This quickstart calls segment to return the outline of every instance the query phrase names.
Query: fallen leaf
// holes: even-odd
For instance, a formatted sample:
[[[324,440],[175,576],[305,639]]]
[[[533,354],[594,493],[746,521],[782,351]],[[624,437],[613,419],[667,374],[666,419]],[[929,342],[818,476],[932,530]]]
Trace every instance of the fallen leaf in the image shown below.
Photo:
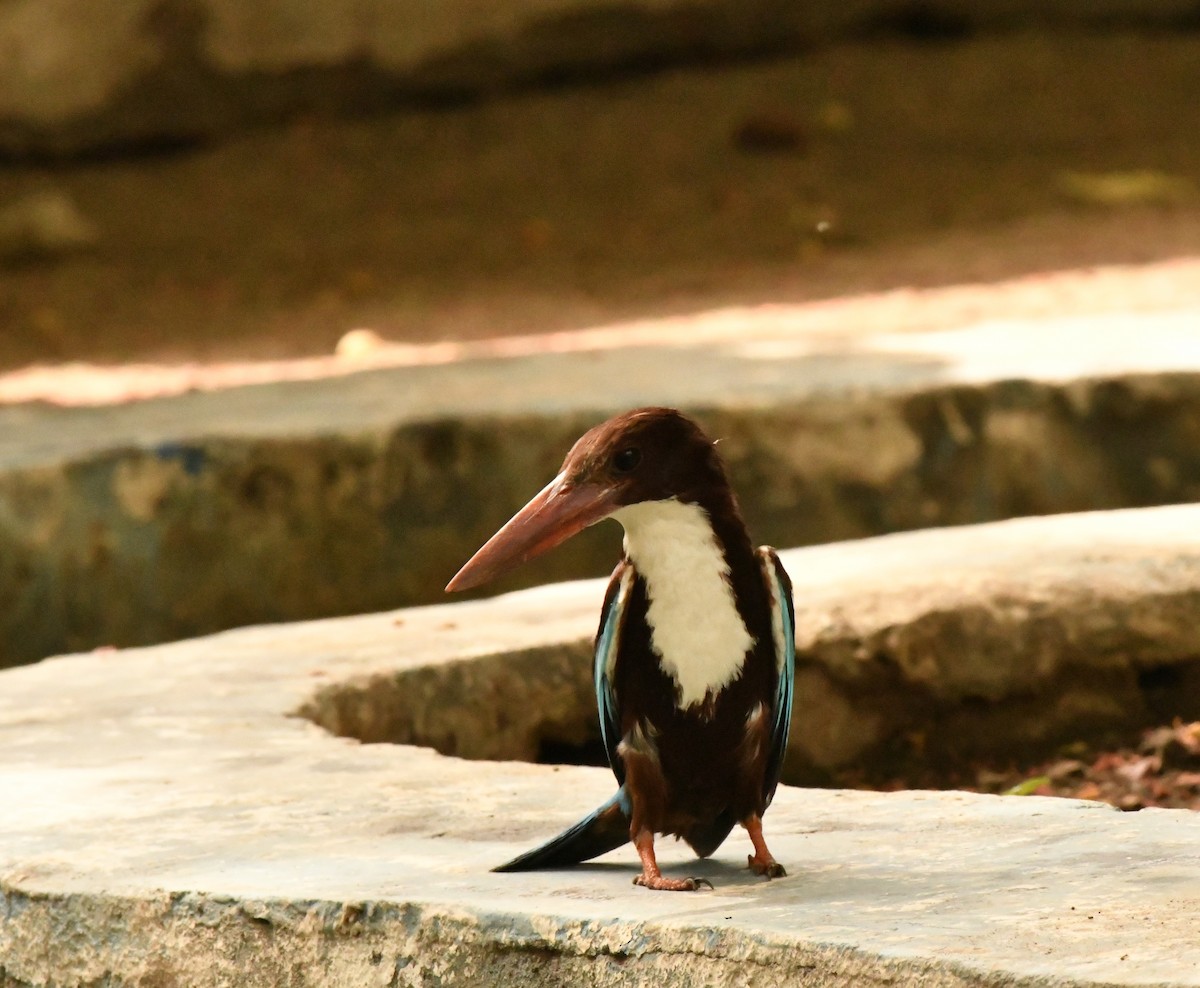
[[[1086,769],[1084,763],[1076,759],[1063,759],[1052,764],[1046,769],[1045,774],[1051,779],[1056,781],[1077,775],[1082,776]]]
[[[1139,781],[1149,774],[1157,771],[1160,766],[1159,760],[1156,756],[1148,755],[1137,759],[1129,763],[1118,766],[1115,771],[1123,777],[1133,782]]]
[[[1050,783],[1049,777],[1043,775],[1027,779],[1019,783],[1004,791],[1001,795],[1012,796],[1025,796],[1037,794],[1040,789]]]

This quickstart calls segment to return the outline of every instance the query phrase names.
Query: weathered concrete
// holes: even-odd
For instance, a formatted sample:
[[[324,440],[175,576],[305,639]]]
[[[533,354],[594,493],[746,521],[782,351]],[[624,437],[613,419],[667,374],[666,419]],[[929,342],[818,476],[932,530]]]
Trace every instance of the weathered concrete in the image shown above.
[[[1004,759],[1023,752],[1044,754],[1054,743],[1178,716],[1200,717],[1200,506],[1177,507],[1025,519],[968,527],[909,533],[785,552],[783,557],[793,577],[798,610],[796,710],[785,780],[805,783],[831,767],[935,760],[953,763],[980,756]],[[363,740],[427,745],[457,757],[535,760],[546,745],[579,745],[596,736],[589,654],[603,580],[548,591],[543,610],[570,613],[573,633],[553,642],[528,643],[464,664],[406,667],[317,689],[301,712],[335,733]]]
[[[776,545],[808,544],[914,528],[1035,514],[1200,500],[1200,308],[1146,313],[1136,338],[1106,330],[1104,318],[983,324],[926,335],[803,332],[793,308],[730,312],[679,343],[414,366],[323,380],[258,386],[93,409],[24,405],[0,408],[0,665],[100,644],[137,645],[249,623],[379,609],[434,600],[455,568],[555,470],[575,437],[600,418],[638,404],[675,404],[699,414],[722,442],[755,537]],[[614,533],[593,532],[515,575],[508,587],[608,572],[618,543]]]
[[[250,121],[277,119],[301,110],[374,107],[408,97],[459,97],[531,81],[716,56],[733,56],[802,48],[822,41],[882,31],[951,37],[987,28],[1190,24],[1196,15],[1189,0],[929,0],[855,0],[832,5],[775,0],[540,0],[536,2],[441,2],[434,8],[421,0],[284,0],[250,5],[229,0],[7,0],[0,15],[0,153],[67,153],[119,143],[178,141],[209,136]]]
[[[562,826],[609,793],[607,771],[446,759],[426,748],[360,744],[328,735],[302,717],[288,716],[334,685],[436,673],[451,675],[514,653],[521,678],[508,671],[527,702],[511,707],[487,680],[462,673],[464,705],[493,712],[493,723],[536,718],[551,706],[563,643],[577,642],[598,606],[597,583],[554,586],[493,600],[292,626],[254,628],[145,650],[68,657],[0,673],[0,985],[783,985],[854,986],[880,983],[921,986],[1200,985],[1200,817],[1175,810],[1121,814],[1095,803],[929,792],[892,795],[783,789],[766,820],[788,878],[769,883],[750,878],[736,837],[712,861],[696,864],[674,844],[663,847],[669,869],[708,876],[718,888],[694,895],[660,895],[632,887],[633,855],[628,849],[570,872],[496,876],[486,869]],[[1107,645],[1106,663],[1127,647],[1134,663],[1165,660],[1185,625],[1160,604],[1178,573],[1194,567],[1198,508],[1003,524],[979,532],[980,559],[973,565],[952,554],[959,573],[975,574],[962,594],[1000,604],[1000,585],[1017,585],[1029,557],[1015,550],[1043,538],[1050,553],[1074,560],[1086,573],[1050,563],[1030,572],[1026,596],[1048,602],[1029,627],[1081,629],[1076,642],[1047,633],[1043,667],[1066,661],[1085,641]],[[893,581],[911,580],[914,599],[937,598],[935,534],[887,538],[862,545],[792,551],[786,557],[802,591],[803,638],[815,652],[893,621],[893,634],[920,636],[919,606],[898,614],[903,592]],[[948,691],[965,689],[980,672],[945,670]],[[1188,543],[1176,562],[1162,555],[1171,532]],[[1156,650],[1136,615],[1158,615],[1154,636],[1165,644]],[[898,661],[899,673],[920,681],[921,661]],[[542,676],[535,658],[545,657],[546,689],[515,680]],[[1094,626],[1109,605],[1115,624],[1104,633]],[[1020,608],[992,616],[1020,628]],[[820,635],[813,624],[842,614]],[[950,607],[949,571],[940,598]],[[819,712],[801,695],[801,714]]]

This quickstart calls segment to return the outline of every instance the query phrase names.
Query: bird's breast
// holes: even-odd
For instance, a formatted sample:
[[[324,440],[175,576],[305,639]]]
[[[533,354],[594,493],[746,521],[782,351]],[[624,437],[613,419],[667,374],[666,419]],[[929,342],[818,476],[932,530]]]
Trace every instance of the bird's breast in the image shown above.
[[[729,578],[729,563],[702,507],[672,500],[636,504],[622,509],[616,516],[626,529],[626,551],[646,588],[646,615],[650,644],[665,674],[674,682],[677,707],[685,710],[703,702],[710,693],[716,694],[737,678],[755,641],[742,619]]]

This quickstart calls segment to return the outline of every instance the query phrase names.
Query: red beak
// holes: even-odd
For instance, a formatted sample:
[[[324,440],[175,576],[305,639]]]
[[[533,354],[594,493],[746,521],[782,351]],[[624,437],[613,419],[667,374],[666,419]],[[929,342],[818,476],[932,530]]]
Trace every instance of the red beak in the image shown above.
[[[617,508],[614,490],[590,483],[573,485],[560,474],[511,519],[463,566],[445,588],[449,592],[471,589],[488,582],[512,568],[557,546],[587,527],[605,518]]]

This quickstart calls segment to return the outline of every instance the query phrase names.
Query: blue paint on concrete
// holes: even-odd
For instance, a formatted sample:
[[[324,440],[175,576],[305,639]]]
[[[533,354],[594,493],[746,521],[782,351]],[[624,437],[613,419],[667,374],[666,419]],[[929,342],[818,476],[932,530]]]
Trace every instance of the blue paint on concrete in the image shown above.
[[[192,476],[198,475],[206,465],[207,453],[203,448],[196,446],[178,442],[166,442],[158,445],[154,451],[161,459],[179,461],[187,475]]]

